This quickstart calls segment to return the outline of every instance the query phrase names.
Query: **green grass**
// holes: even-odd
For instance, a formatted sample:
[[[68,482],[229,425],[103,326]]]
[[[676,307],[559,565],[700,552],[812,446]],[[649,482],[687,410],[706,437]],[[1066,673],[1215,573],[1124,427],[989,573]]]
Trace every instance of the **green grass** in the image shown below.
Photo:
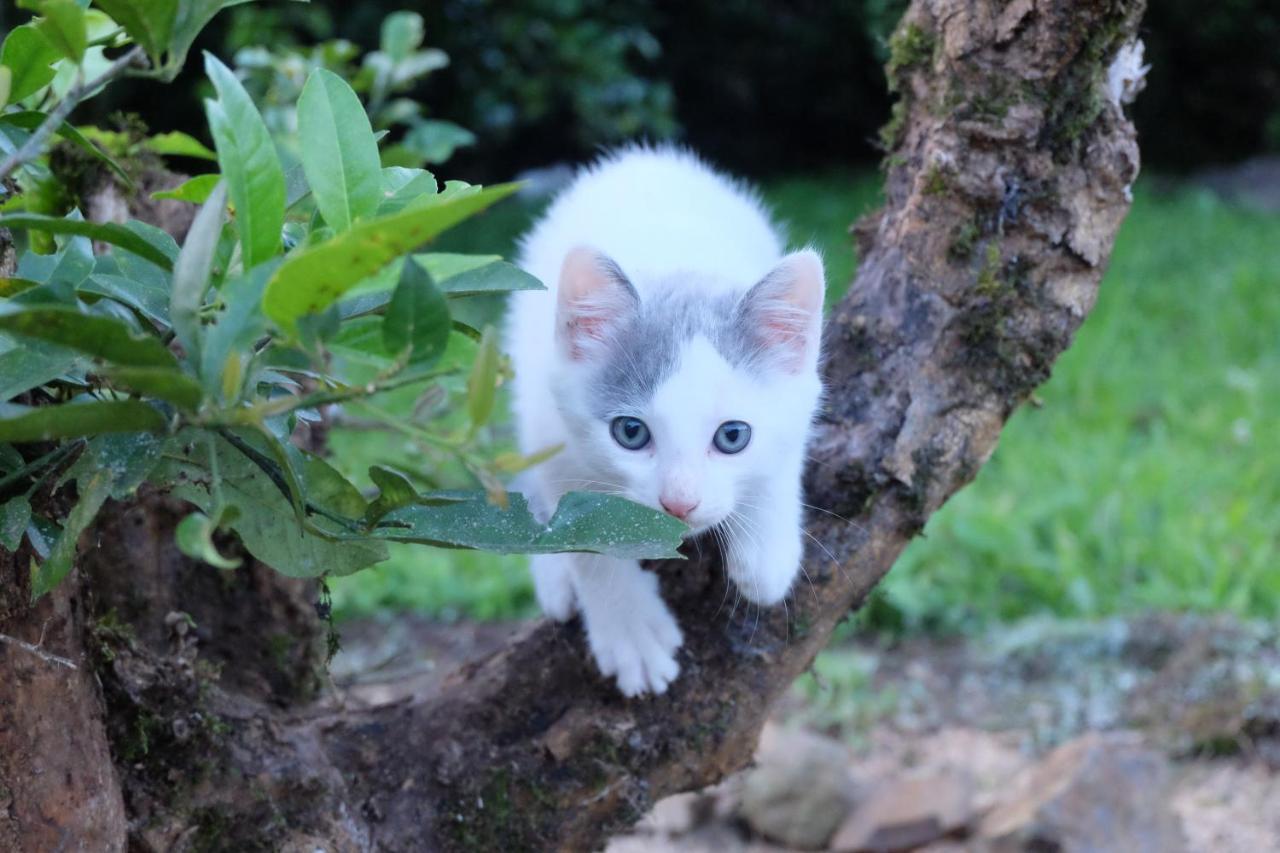
[[[1227,208],[1208,195],[1189,193],[1159,197],[1140,189],[1132,214],[1124,225],[1095,310],[1038,395],[1043,404],[1017,411],[1002,436],[998,450],[974,483],[934,517],[888,578],[884,593],[911,625],[957,626],[1042,612],[1084,617],[1146,609],[1224,610],[1268,619],[1280,615],[1280,267],[1280,220]]]
[[[875,621],[910,628],[964,628],[1036,614],[1086,617],[1151,609],[1226,610],[1267,619],[1280,616],[1280,242],[1280,219],[1240,211],[1195,191],[1163,195],[1140,183],[1133,212],[1122,230],[1097,307],[1033,405],[1014,414],[992,459],[972,485],[937,513],[890,574],[872,610]],[[386,565],[334,583],[339,613],[350,615],[389,607],[490,619],[530,613],[531,594],[521,560],[401,548]],[[854,270],[848,224],[876,203],[877,175],[834,174],[784,181],[765,189],[797,244],[812,242],[824,251],[832,285],[848,283]],[[513,203],[452,236],[454,249],[504,250],[527,222],[530,212]],[[365,445],[337,446],[339,455],[368,453]]]

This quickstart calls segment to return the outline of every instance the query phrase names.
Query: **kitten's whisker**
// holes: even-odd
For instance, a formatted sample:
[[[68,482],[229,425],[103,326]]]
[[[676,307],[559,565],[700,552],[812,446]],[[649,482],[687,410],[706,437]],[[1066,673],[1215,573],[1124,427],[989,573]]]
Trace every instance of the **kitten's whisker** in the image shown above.
[[[735,533],[740,534],[742,538],[749,540],[751,546],[758,550],[760,549],[760,541],[755,531],[748,525],[749,518],[736,511],[732,511],[724,518],[732,527]],[[758,576],[752,575],[751,580],[753,595],[753,602],[755,609],[755,619],[748,643],[753,643],[760,624],[763,606],[757,603],[760,597],[759,590],[760,584]]]
[[[811,577],[807,571],[802,560],[799,567],[806,581],[809,585],[811,590],[811,594],[815,604],[818,602],[818,597],[816,592],[816,588]]]
[[[866,533],[868,528],[858,522],[843,516],[830,510],[807,503],[801,502],[801,506],[816,511],[826,514],[844,522],[856,528],[861,532]]]
[[[827,547],[818,539],[801,526],[801,532],[818,546],[827,556],[846,582],[848,581],[848,575],[844,568]]]
[[[815,584],[804,565],[802,560],[799,567],[811,589],[811,593],[815,602],[818,600]],[[828,549],[818,540],[802,527],[801,532],[810,538],[821,548],[826,552],[836,566],[843,571],[843,569]],[[739,504],[748,508],[760,510],[759,506],[749,502],[740,500]],[[734,511],[729,514],[744,518],[741,514]]]
[[[570,479],[552,480],[551,483],[557,485],[571,484],[592,485],[604,486],[616,489],[626,489],[627,487],[623,484],[595,480],[572,478]]]
[[[727,547],[723,539],[722,532],[718,525],[710,529],[715,539],[723,557],[727,557]],[[726,582],[722,594],[722,598],[712,619],[717,618],[722,609],[725,602],[727,600],[730,581],[728,577],[727,566],[725,566]]]

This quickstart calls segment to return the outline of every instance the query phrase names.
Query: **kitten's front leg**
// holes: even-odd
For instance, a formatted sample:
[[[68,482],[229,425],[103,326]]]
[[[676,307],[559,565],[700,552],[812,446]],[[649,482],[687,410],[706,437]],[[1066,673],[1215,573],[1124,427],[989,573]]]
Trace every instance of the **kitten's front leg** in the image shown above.
[[[616,677],[619,690],[629,698],[647,692],[662,694],[679,673],[675,655],[683,640],[679,627],[660,595],[656,575],[643,569],[636,561],[584,554],[571,555],[574,572],[574,586],[590,649],[602,674]]]
[[[803,554],[802,534],[802,507],[797,479],[779,480],[752,496],[750,504],[741,506],[722,527],[726,546],[724,555],[727,573],[748,600],[759,605],[775,605],[786,597],[799,571]]]
[[[574,593],[572,583],[572,557],[567,554],[555,553],[531,556],[530,569],[533,578],[536,598],[543,613],[556,621],[566,621],[572,617],[574,609]]]

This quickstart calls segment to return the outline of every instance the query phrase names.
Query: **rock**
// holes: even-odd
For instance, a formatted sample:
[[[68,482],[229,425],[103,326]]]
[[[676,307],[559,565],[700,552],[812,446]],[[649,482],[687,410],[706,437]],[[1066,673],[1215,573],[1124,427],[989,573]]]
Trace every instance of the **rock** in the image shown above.
[[[848,771],[848,752],[840,742],[808,733],[771,726],[765,728],[757,755],[757,766],[744,776],[741,793],[740,815],[754,831],[770,839],[792,847],[814,849],[823,847],[854,805],[854,783]]]
[[[1064,744],[1021,776],[1008,799],[985,816],[978,829],[979,838],[991,852],[1049,850],[1071,853],[1077,851],[1129,853],[1180,853],[1187,850],[1181,824],[1170,805],[1171,775],[1165,757],[1143,746],[1136,736],[1120,733],[1091,733]]]
[[[965,830],[975,817],[972,780],[960,774],[949,774],[907,777],[883,784],[871,793],[840,826],[830,844],[830,849],[842,853],[861,853],[865,851],[890,851],[911,850]]]
[[[709,821],[715,810],[715,800],[709,795],[702,792],[686,792],[664,798],[656,803],[649,813],[636,824],[637,831],[670,835],[677,835],[689,832],[698,826]]]
[[[691,833],[674,837],[637,834],[616,837],[611,840],[603,853],[791,853],[786,849],[757,841],[744,839],[735,829],[727,825],[712,825],[703,827]]]

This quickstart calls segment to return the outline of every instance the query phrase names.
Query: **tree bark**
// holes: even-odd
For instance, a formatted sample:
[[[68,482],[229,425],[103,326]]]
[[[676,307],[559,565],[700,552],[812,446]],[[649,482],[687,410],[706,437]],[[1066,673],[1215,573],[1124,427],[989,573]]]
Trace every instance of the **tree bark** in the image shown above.
[[[81,559],[82,589],[91,592],[94,620],[67,635],[78,663],[95,666],[103,689],[81,682],[65,689],[78,714],[64,724],[109,742],[115,767],[101,787],[119,792],[129,822],[103,822],[109,843],[85,848],[178,849],[482,850],[594,849],[664,795],[706,785],[747,764],[769,707],[826,643],[834,627],[862,602],[931,513],[973,477],[992,452],[1005,419],[1045,377],[1092,306],[1139,164],[1134,130],[1106,89],[1107,66],[1136,32],[1142,0],[914,0],[893,40],[889,76],[902,101],[889,127],[885,207],[855,227],[862,260],[857,278],[826,326],[828,398],[806,482],[812,513],[806,576],[785,609],[737,608],[714,553],[654,566],[685,633],[681,676],[663,697],[626,701],[594,671],[577,625],[532,624],[500,652],[459,670],[436,695],[358,711],[307,702],[319,645],[305,590],[251,562],[229,579],[183,559],[169,543],[181,509],[159,493],[107,509]],[[44,748],[55,736],[28,720],[0,714],[0,810],[11,790],[10,837],[0,811],[0,840],[34,838],[56,795],[4,755]],[[13,674],[40,665],[0,645],[0,695],[6,705],[57,704],[56,690],[14,685]],[[27,611],[0,624],[17,625],[31,643],[44,612]],[[71,788],[69,797],[88,803],[93,793]],[[75,765],[64,751],[55,773]]]

